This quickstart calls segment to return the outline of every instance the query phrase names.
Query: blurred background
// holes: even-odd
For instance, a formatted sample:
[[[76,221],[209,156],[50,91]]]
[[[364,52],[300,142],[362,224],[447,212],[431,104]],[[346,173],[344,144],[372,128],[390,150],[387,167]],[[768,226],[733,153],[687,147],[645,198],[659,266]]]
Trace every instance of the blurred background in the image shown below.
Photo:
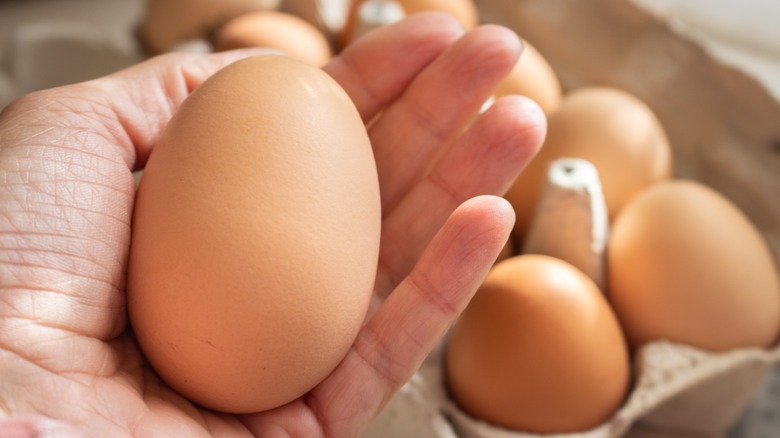
[[[144,9],[144,0],[0,0],[0,108],[16,97],[37,89],[89,79],[123,67],[143,58],[134,34]],[[759,79],[776,98],[780,99],[780,23],[780,2],[768,0],[628,0],[633,2],[669,22],[680,34],[701,44],[713,55],[724,62],[738,67]],[[343,7],[345,0],[320,0],[336,8]]]

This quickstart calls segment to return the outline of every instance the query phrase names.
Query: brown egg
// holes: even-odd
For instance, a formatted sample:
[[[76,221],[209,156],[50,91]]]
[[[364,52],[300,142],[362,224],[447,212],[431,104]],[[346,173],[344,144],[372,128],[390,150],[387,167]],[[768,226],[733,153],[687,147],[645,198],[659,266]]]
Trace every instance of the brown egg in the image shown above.
[[[511,72],[501,83],[494,93],[497,98],[505,95],[514,94],[527,96],[536,102],[548,117],[558,106],[562,98],[562,88],[559,80],[551,66],[538,50],[524,40],[524,50],[519,60]]]
[[[280,5],[280,0],[147,0],[139,28],[139,37],[146,52],[151,55],[162,53],[170,50],[179,44],[190,40],[203,39],[225,22],[237,16],[251,11],[276,9]]]
[[[494,267],[453,330],[446,353],[446,377],[452,397],[465,412],[501,427],[535,433],[561,433],[583,431],[606,422],[622,404],[629,386],[630,368],[627,347],[617,320],[602,294],[590,279],[570,264],[548,256],[524,255],[507,259]]]
[[[601,180],[609,217],[612,218],[631,197],[649,185],[669,177],[671,173],[671,149],[664,130],[654,114],[641,100],[621,90],[605,87],[587,87],[575,91],[565,96],[560,105],[549,118],[547,134],[543,147],[520,175],[505,195],[516,211],[514,235],[521,240],[526,232],[539,198],[549,165],[558,158],[582,158],[595,165]]]
[[[222,51],[240,48],[253,47],[266,47],[281,50],[295,58],[319,67],[327,63],[331,57],[331,49],[326,37],[313,25],[302,19],[287,13],[275,11],[258,11],[241,15],[231,20],[217,30],[212,39],[212,43],[215,51]]]
[[[655,340],[670,340],[709,350],[725,350],[743,347],[768,347],[776,344],[780,330],[780,282],[775,262],[765,241],[746,216],[726,198],[708,187],[693,181],[672,180],[651,187],[632,200],[617,217],[608,247],[609,297],[626,331],[628,339],[634,348]]]
[[[220,71],[196,90],[173,117],[150,156],[138,190],[134,216],[128,280],[128,310],[133,329],[144,354],[163,380],[191,401],[213,410],[240,413],[268,410],[298,398],[324,379],[345,356],[363,322],[372,291],[377,265],[381,218],[377,175],[369,139],[356,109],[340,86],[320,69],[285,56],[262,56],[240,61]]]
[[[406,16],[425,11],[438,11],[450,14],[468,30],[472,29],[479,24],[479,20],[478,11],[473,0],[389,0],[384,3],[397,3],[402,7]],[[358,25],[357,21],[359,20],[358,13],[362,4],[371,0],[351,0],[348,14],[341,37],[341,44],[344,46],[348,45],[355,37],[354,33]]]

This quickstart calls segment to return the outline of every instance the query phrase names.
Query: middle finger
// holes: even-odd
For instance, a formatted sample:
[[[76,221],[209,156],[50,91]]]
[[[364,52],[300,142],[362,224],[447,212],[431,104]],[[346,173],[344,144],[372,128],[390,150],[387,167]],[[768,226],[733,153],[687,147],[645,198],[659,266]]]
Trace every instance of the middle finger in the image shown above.
[[[386,109],[382,116],[371,125],[369,132],[373,144],[378,170],[381,191],[383,216],[388,216],[418,180],[422,178],[447,146],[449,140],[457,135],[491,95],[500,81],[505,77],[515,64],[522,49],[522,44],[514,32],[503,27],[492,25],[485,25],[477,28],[458,40],[424,70],[418,76],[399,99]]]

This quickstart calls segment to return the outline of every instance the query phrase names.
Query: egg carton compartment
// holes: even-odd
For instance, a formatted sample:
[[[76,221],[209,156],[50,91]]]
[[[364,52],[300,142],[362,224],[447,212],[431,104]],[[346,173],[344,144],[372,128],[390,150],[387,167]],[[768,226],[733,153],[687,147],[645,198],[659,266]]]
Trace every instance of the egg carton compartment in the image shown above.
[[[664,15],[653,15],[623,0],[477,0],[483,22],[506,24],[541,51],[569,90],[588,85],[609,85],[631,92],[649,105],[661,120],[673,146],[676,176],[700,180],[732,199],[750,218],[770,244],[777,261],[780,252],[780,104],[754,79],[739,69],[722,64],[700,45],[678,34]],[[725,436],[739,423],[741,433],[731,436],[776,437],[777,429],[759,426],[766,423],[760,416],[775,415],[767,424],[780,425],[780,397],[770,393],[780,385],[780,345],[772,349],[743,349],[720,353],[707,352],[684,345],[660,342],[647,345],[634,357],[634,384],[622,408],[608,421],[594,429],[560,436],[589,438],[626,436],[638,438],[685,436],[709,437]],[[141,16],[143,0],[8,0],[0,3],[0,107],[19,95],[37,89],[88,79],[128,66],[144,58],[135,31]],[[530,438],[538,435],[502,429],[468,416],[448,397],[443,377],[443,342],[367,431],[365,438],[382,438],[420,436],[438,438]],[[315,0],[299,2],[298,14],[316,21],[325,10],[332,15],[336,1]],[[743,415],[750,402],[755,407]]]
[[[423,436],[435,438],[533,438],[541,436],[567,438],[600,438],[625,436],[635,438],[684,437],[723,437],[735,423],[773,366],[780,361],[780,350],[744,349],[721,353],[711,353],[687,346],[665,342],[655,342],[641,349],[634,360],[634,372],[637,377],[632,390],[621,409],[608,421],[594,428],[574,433],[542,435],[510,430],[477,419],[462,411],[448,396],[443,373],[443,359],[444,343],[432,353],[411,381],[407,384],[365,434],[367,438],[391,438],[405,436]]]

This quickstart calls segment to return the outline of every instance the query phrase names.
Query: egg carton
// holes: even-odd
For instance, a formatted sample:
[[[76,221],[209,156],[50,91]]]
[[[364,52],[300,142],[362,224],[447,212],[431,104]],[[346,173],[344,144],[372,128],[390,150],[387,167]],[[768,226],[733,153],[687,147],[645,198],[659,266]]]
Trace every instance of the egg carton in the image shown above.
[[[774,365],[780,361],[780,350],[744,349],[721,353],[711,353],[688,346],[666,342],[650,343],[639,351],[634,359],[634,373],[637,377],[632,390],[622,407],[606,422],[592,429],[574,433],[543,435],[547,437],[574,438],[602,438],[613,437],[650,438],[673,437],[723,437],[732,428]],[[446,344],[442,343],[426,360],[414,377],[407,383],[365,433],[363,438],[396,438],[414,436],[437,438],[535,438],[541,435],[506,429],[472,417],[459,408],[447,393],[443,372],[443,354]]]
[[[558,74],[566,90],[593,85],[607,85],[626,90],[646,102],[661,120],[673,147],[675,176],[700,180],[730,198],[762,232],[777,259],[780,252],[780,179],[777,175],[780,152],[780,105],[760,83],[740,70],[723,64],[700,45],[673,31],[663,17],[654,16],[623,0],[583,0],[576,2],[561,0],[478,0],[482,21],[507,25],[542,52]],[[716,353],[660,340],[642,347],[633,357],[633,386],[623,405],[610,419],[595,428],[574,433],[544,436],[589,438],[616,437],[650,438],[671,437],[720,437],[727,436],[780,362],[780,345],[770,349],[748,348]],[[480,438],[532,438],[540,435],[508,430],[469,416],[448,397],[443,374],[442,351],[447,347],[444,341],[366,433],[365,438],[413,436]],[[780,433],[773,429],[767,437]]]

